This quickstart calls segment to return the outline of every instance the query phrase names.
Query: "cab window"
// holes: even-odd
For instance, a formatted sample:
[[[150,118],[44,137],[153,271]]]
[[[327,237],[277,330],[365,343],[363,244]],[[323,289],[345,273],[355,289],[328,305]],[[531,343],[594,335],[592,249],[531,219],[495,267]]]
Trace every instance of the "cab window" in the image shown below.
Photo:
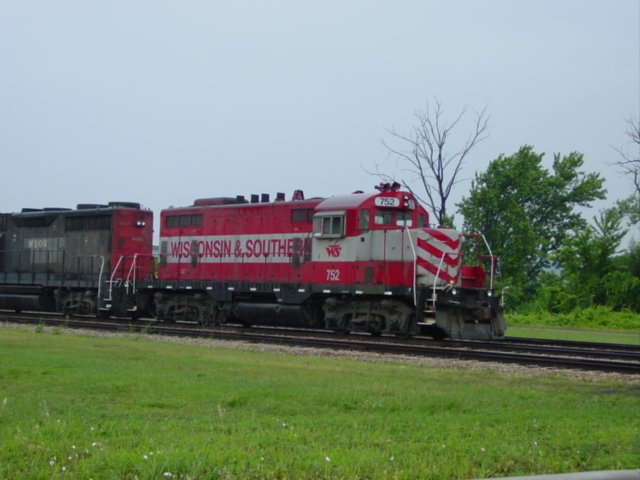
[[[408,227],[412,227],[413,225],[413,221],[412,214],[410,213],[397,213],[396,218],[396,224],[397,226]]]
[[[390,211],[376,210],[374,219],[374,223],[377,225],[391,225],[392,221],[392,214]]]
[[[327,237],[332,238],[344,236],[344,215],[324,215],[314,217],[314,236],[319,237]]]
[[[369,211],[368,209],[364,209],[360,211],[359,222],[359,227],[362,232],[365,232],[369,230],[369,223],[370,219],[369,215]]]

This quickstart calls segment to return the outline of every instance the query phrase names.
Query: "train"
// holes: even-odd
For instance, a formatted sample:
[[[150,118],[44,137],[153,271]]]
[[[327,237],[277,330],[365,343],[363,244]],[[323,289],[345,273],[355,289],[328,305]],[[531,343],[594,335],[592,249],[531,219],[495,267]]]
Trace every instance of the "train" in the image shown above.
[[[297,189],[289,199],[279,192],[272,201],[269,194],[196,199],[191,206],[166,208],[160,212],[159,247],[153,248],[153,212],[134,202],[111,202],[107,204],[78,204],[75,209],[61,208],[24,209],[19,213],[0,213],[0,310],[43,311],[111,317],[149,318],[161,322],[193,322],[204,325],[244,324],[319,329],[345,333],[405,336],[425,335],[438,339],[502,339],[506,328],[500,294],[495,291],[497,262],[480,235],[465,235],[455,229],[430,225],[428,212],[411,192],[402,190],[398,184],[382,183],[369,193],[361,191],[328,197],[305,198],[303,191]]]

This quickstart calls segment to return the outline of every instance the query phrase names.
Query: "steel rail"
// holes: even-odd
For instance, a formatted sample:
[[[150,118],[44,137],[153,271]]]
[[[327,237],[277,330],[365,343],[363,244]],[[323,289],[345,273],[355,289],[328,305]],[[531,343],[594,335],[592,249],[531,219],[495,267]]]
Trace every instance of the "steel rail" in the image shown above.
[[[549,342],[533,343],[527,341],[517,342],[487,341],[475,341],[466,340],[458,342],[463,346],[470,348],[489,349],[504,351],[520,352],[534,354],[556,354],[566,356],[608,359],[620,359],[640,362],[640,347],[636,347],[629,345],[601,344],[604,346],[599,346],[588,343],[584,344],[577,342],[570,344]]]
[[[464,360],[488,361],[533,366],[640,374],[640,363],[634,361],[608,360],[585,357],[567,357],[557,350],[553,354],[537,354],[499,351],[480,348],[481,342],[468,349],[472,342],[421,342],[417,339],[401,339],[360,336],[317,335],[315,331],[302,335],[297,331],[284,332],[275,330],[267,333],[265,330],[231,329],[225,327],[203,328],[194,325],[168,326],[151,322],[99,322],[89,317],[68,319],[40,315],[36,318],[32,317],[11,315],[0,317],[12,322],[50,325],[124,332],[132,332],[163,335],[208,338],[241,341],[252,343],[264,343],[338,350],[363,351],[376,353],[422,357],[435,357]]]
[[[512,344],[547,345],[551,345],[561,347],[577,347],[599,349],[605,349],[626,350],[640,353],[640,345],[597,342],[586,342],[571,340],[545,339],[536,338],[514,337],[506,337],[498,341],[503,344]],[[637,333],[640,339],[640,332]]]

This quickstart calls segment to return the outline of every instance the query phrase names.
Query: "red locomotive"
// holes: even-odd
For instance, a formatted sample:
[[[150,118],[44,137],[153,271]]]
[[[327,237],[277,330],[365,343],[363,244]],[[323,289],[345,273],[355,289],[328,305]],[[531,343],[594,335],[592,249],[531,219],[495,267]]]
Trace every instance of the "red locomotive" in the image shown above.
[[[153,267],[152,252],[153,216],[151,211],[141,209],[139,204],[128,202],[112,202],[107,205],[81,204],[74,210],[61,208],[25,209],[20,213],[0,215],[0,308],[17,310],[52,311],[86,314],[96,313],[99,306],[112,294],[121,292],[121,286],[133,289],[132,278],[152,277]],[[121,302],[117,302],[116,314],[125,314]]]
[[[410,193],[399,191],[396,186],[384,185],[375,193],[356,193],[328,198],[305,199],[299,190],[289,202],[280,193],[273,203],[263,194],[261,199],[255,194],[249,203],[243,198],[217,198],[196,200],[191,207],[167,209],[161,212],[160,255],[157,280],[143,283],[139,309],[151,308],[160,319],[220,324],[232,322],[301,326],[334,330],[407,335],[426,333],[436,336],[462,338],[496,338],[504,335],[505,326],[499,301],[486,286],[485,271],[481,266],[464,266],[462,260],[462,235],[453,229],[429,227],[427,212]]]
[[[192,321],[205,324],[239,323],[310,327],[346,332],[405,335],[426,334],[437,337],[468,338],[501,338],[506,330],[499,298],[493,295],[493,267],[490,272],[488,286],[482,262],[474,258],[474,265],[465,265],[462,248],[464,236],[455,229],[430,227],[427,212],[410,193],[399,190],[398,186],[385,184],[375,193],[356,193],[328,198],[305,199],[300,190],[288,202],[280,193],[272,203],[266,195],[252,195],[250,202],[242,197],[199,199],[192,206],[162,210],[160,220],[160,249],[155,276],[150,271],[151,238],[146,236],[138,250],[112,252],[104,274],[97,276],[93,289],[101,312],[120,314],[127,311],[137,316],[150,315],[166,321]],[[0,308],[17,308],[5,294],[17,285],[1,262],[5,285],[0,286]],[[150,218],[141,216],[142,229],[128,234],[149,233]],[[34,277],[30,287],[42,284]],[[55,296],[57,310],[62,305]],[[64,218],[78,213],[63,213]],[[106,256],[91,250],[92,255]],[[94,305],[86,302],[85,310]],[[495,260],[489,256],[491,267]]]

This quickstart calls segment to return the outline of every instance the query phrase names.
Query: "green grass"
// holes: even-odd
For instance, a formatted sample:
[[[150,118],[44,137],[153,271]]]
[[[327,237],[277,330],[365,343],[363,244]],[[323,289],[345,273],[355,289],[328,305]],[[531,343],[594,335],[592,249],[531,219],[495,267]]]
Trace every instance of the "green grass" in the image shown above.
[[[638,467],[640,455],[640,386],[619,381],[578,381],[562,376],[532,377],[486,371],[437,369],[399,364],[376,364],[350,360],[237,351],[147,341],[145,336],[108,339],[0,328],[0,478],[200,479],[235,478],[461,478]]]
[[[614,311],[606,307],[588,307],[590,308],[576,309],[569,313],[559,313],[555,314],[544,311],[520,312],[510,312],[506,314],[508,325],[548,326],[569,327],[573,328],[609,330],[626,330],[640,332],[640,314],[629,311]]]
[[[579,309],[567,314],[552,314],[548,312],[506,313],[507,329],[506,335],[510,336],[567,340],[616,343],[640,345],[640,315],[629,311],[617,312],[604,307],[593,307],[584,309]]]
[[[506,332],[507,336],[530,338],[581,341],[590,342],[599,342],[638,345],[640,346],[640,332],[632,330],[598,330],[582,328],[570,328],[547,326],[529,326],[509,325]]]

